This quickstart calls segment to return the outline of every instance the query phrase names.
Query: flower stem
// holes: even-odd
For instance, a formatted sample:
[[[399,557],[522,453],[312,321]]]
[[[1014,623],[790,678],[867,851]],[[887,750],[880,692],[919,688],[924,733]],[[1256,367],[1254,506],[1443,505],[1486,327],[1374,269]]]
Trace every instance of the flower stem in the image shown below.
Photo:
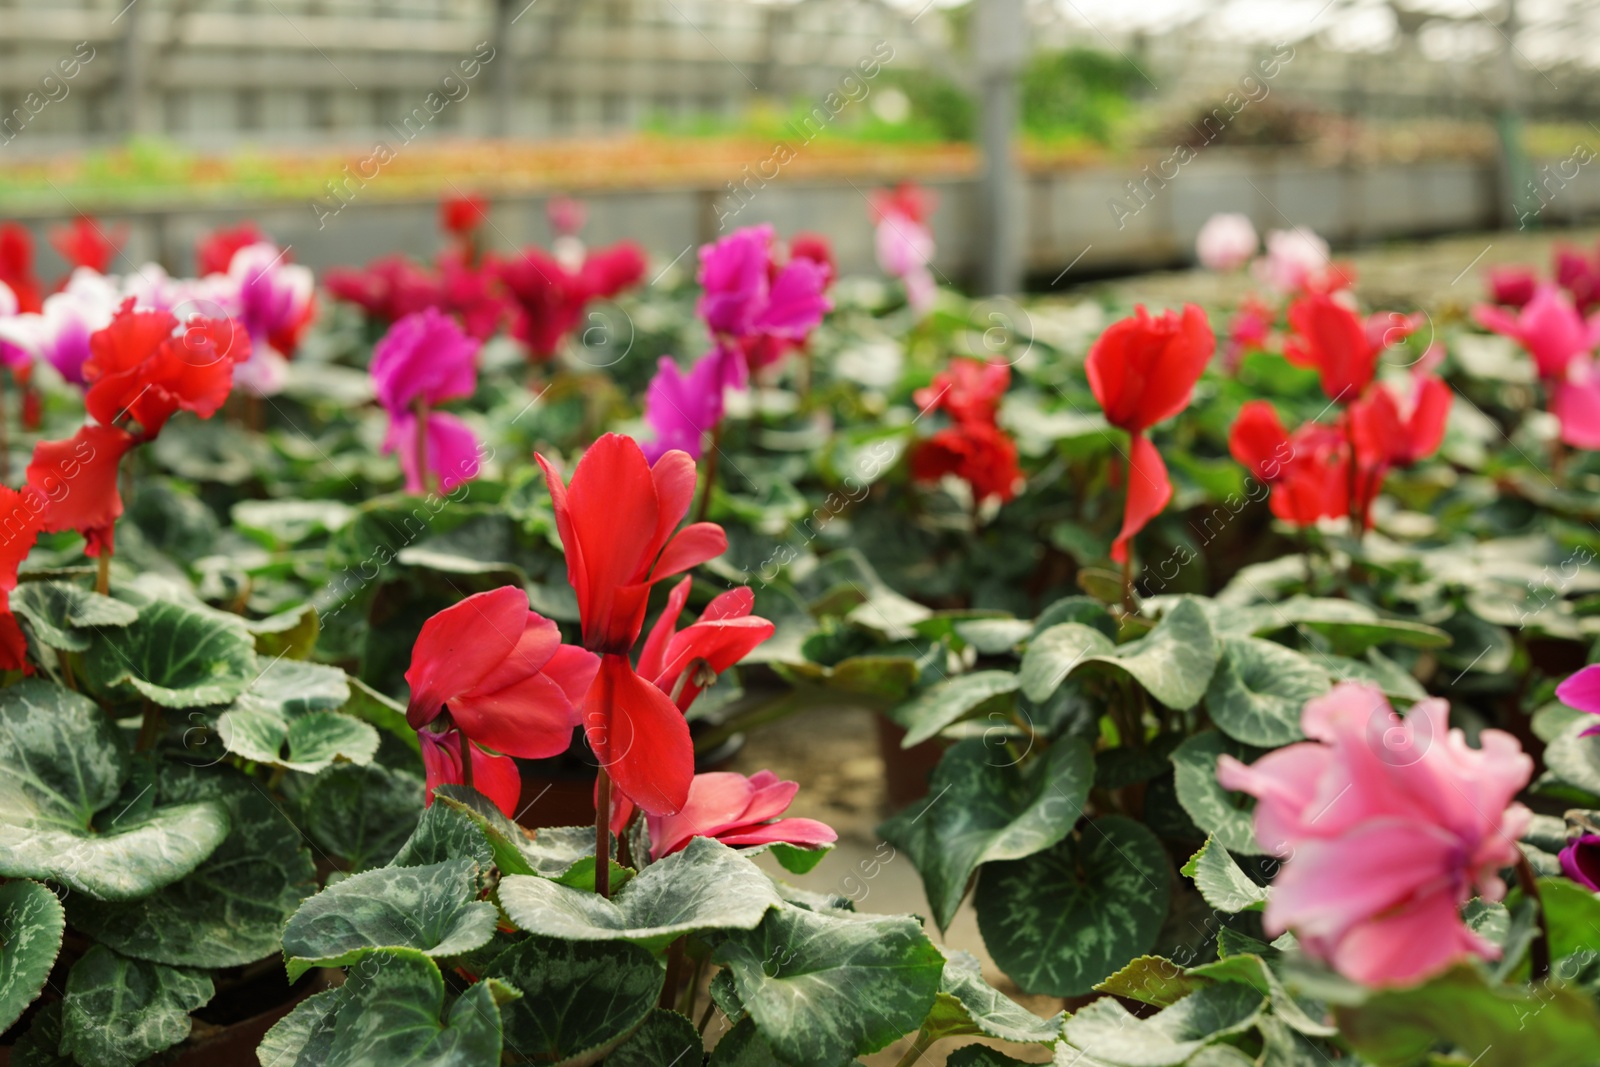
[[[109,548],[103,546],[97,561],[96,592],[102,595],[109,595],[109,575],[111,559]]]
[[[1537,884],[1536,876],[1524,852],[1518,847],[1516,866],[1516,872],[1519,884],[1524,893],[1536,906],[1538,913],[1538,931],[1529,947],[1530,979],[1537,982],[1548,978],[1551,964],[1548,920]]]
[[[609,852],[610,840],[609,823],[612,783],[605,767],[601,766],[598,770],[598,786],[596,804],[595,837],[595,891],[609,900]]]
[[[469,789],[475,789],[473,768],[471,756],[470,741],[464,731],[458,731],[461,764],[464,786]]]
[[[429,490],[431,479],[431,472],[428,466],[428,443],[427,426],[429,407],[426,397],[419,396],[412,402],[416,422],[414,444],[414,460],[422,493],[426,494]]]
[[[712,436],[709,450],[707,454],[703,491],[696,517],[697,522],[707,521],[718,473],[718,459],[720,455],[720,443],[722,436],[722,424],[720,419],[712,429]]]
[[[685,943],[685,936],[680,936],[669,945],[666,972],[664,984],[658,999],[658,1008],[669,1010],[673,1007],[677,997],[677,987],[682,977]]]
[[[923,1054],[934,1040],[925,1027],[918,1031],[912,1045],[895,1067],[910,1067],[920,1061]]]

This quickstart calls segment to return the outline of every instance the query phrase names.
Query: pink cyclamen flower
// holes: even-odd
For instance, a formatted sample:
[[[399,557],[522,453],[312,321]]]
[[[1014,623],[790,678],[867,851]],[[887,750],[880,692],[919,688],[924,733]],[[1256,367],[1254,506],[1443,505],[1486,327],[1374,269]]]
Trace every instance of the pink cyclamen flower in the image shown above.
[[[1513,799],[1529,779],[1534,765],[1511,734],[1491,729],[1481,731],[1479,750],[1469,747],[1461,730],[1448,728],[1449,703],[1438,697],[1417,702],[1402,722],[1379,689],[1347,682],[1305,705],[1301,727],[1311,740],[1272,751],[1250,766],[1226,755],[1219,758],[1218,779],[1224,787],[1256,796],[1255,837],[1271,854],[1287,857],[1265,908],[1264,927],[1273,937],[1292,929],[1306,952],[1353,980],[1372,986],[1414,984],[1468,957],[1497,958],[1501,950],[1465,925],[1459,910],[1473,895],[1498,902],[1507,890],[1499,872],[1518,860],[1517,842],[1532,814]]]
[[[773,259],[774,231],[769,224],[739,230],[699,251],[701,266],[697,279],[704,290],[696,309],[714,336],[744,343],[766,336],[795,341],[804,339],[833,305],[823,293],[829,277],[826,266],[808,258],[793,258],[780,266]]]
[[[1600,664],[1593,664],[1583,668],[1567,678],[1556,687],[1556,698],[1571,708],[1594,715],[1600,716]],[[1583,730],[1580,736],[1584,737],[1600,735],[1600,722]]]
[[[69,382],[80,385],[84,383],[83,363],[90,357],[89,337],[108,326],[123,298],[117,280],[84,267],[74,271],[65,288],[45,298],[41,310],[0,319],[0,339],[25,351],[35,360],[49,363]]]
[[[238,318],[251,338],[251,358],[235,368],[235,381],[244,389],[258,395],[273,395],[282,389],[287,359],[292,356],[304,329],[308,325],[314,309],[314,277],[308,268],[286,262],[285,252],[268,241],[241,247],[232,257],[227,276],[237,288]]]
[[[821,848],[837,840],[836,831],[821,822],[806,818],[781,818],[799,789],[797,782],[781,780],[772,772],[764,769],[749,777],[729,772],[711,772],[696,775],[691,783],[688,802],[677,814],[666,816],[646,815],[653,860],[657,860],[685,848],[694,837],[709,837],[735,848],[784,843],[807,849]]]
[[[879,266],[888,275],[898,279],[905,285],[908,304],[919,314],[924,313],[932,306],[937,294],[937,286],[930,267],[936,250],[933,236],[925,221],[898,209],[896,200],[886,199],[874,204],[878,217],[875,238],[876,255]]]
[[[441,491],[448,492],[457,485],[476,476],[479,466],[477,439],[464,422],[450,414],[433,410],[439,403],[470,396],[476,388],[478,341],[468,336],[453,318],[432,307],[400,318],[376,345],[370,368],[379,402],[390,415],[390,425],[382,447],[385,454],[398,450],[408,492],[422,493],[425,479],[417,457],[417,407],[426,406],[426,471],[438,476]]]
[[[1291,230],[1270,230],[1265,238],[1266,254],[1254,264],[1253,271],[1262,283],[1281,293],[1296,294],[1306,291],[1310,283],[1330,265],[1330,251],[1327,242],[1306,227],[1296,227]]]
[[[1494,304],[1521,309],[1532,299],[1537,290],[1539,282],[1536,273],[1527,267],[1511,266],[1490,269],[1488,276],[1491,298]]]
[[[1256,254],[1260,243],[1256,229],[1248,216],[1237,213],[1218,213],[1211,216],[1201,228],[1196,238],[1196,251],[1199,262],[1209,270],[1232,271],[1242,266]]]
[[[1555,285],[1545,284],[1538,287],[1531,300],[1515,315],[1498,306],[1482,305],[1474,310],[1475,320],[1488,330],[1513,338],[1533,357],[1539,377],[1546,382],[1559,381],[1565,376],[1569,365],[1578,355],[1592,351],[1600,339],[1600,320],[1588,322],[1579,314],[1570,297]]]
[[[644,420],[655,432],[655,440],[640,443],[647,459],[652,464],[668,451],[681,450],[697,461],[702,455],[705,437],[721,419],[724,409],[723,403],[724,373],[722,362],[714,353],[702,358],[686,375],[671,356],[662,356],[646,393]]]

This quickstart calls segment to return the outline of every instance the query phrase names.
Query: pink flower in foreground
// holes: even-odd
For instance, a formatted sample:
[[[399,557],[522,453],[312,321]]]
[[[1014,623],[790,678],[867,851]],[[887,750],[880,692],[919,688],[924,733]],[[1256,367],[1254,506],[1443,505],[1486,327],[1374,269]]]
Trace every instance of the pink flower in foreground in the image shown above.
[[[1499,901],[1507,890],[1499,872],[1518,860],[1517,840],[1532,816],[1514,797],[1529,780],[1534,765],[1511,734],[1491,729],[1481,731],[1479,750],[1469,747],[1461,730],[1448,728],[1449,703],[1439,698],[1421,700],[1399,721],[1377,687],[1346,682],[1305,705],[1301,727],[1311,740],[1275,750],[1248,766],[1226,755],[1219,760],[1218,779],[1224,787],[1256,796],[1255,837],[1269,852],[1286,858],[1265,909],[1264,928],[1273,937],[1292,929],[1306,952],[1351,979],[1369,985],[1413,984],[1470,957],[1497,958],[1500,949],[1468,928],[1459,911],[1472,896]]]
[[[836,831],[819,821],[805,818],[781,818],[799,789],[797,782],[781,780],[772,772],[764,769],[749,777],[729,772],[709,772],[694,776],[687,804],[678,814],[665,816],[646,815],[652,859],[657,860],[685,848],[694,837],[711,837],[732,848],[784,843],[807,849],[821,848],[837,840]],[[625,805],[627,810],[616,810],[612,827],[625,826],[631,814],[631,805]]]
[[[1256,252],[1259,246],[1259,238],[1255,228],[1248,216],[1237,213],[1218,213],[1211,216],[1201,228],[1196,238],[1196,252],[1199,262],[1208,269],[1218,271],[1231,271],[1244,265]]]

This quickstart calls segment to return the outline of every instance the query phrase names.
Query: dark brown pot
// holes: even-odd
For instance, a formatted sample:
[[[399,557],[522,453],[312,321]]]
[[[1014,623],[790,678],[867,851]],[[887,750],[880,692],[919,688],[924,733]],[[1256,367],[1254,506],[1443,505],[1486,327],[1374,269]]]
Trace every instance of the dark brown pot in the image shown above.
[[[169,1067],[237,1067],[256,1064],[256,1050],[267,1031],[303,1000],[330,987],[329,972],[318,969],[292,989],[290,997],[265,1011],[221,1025],[212,1024],[196,1017],[190,1036],[181,1044],[167,1053]],[[0,1045],[0,1067],[10,1067],[12,1047]]]
[[[517,760],[521,771],[522,787],[516,821],[527,828],[593,825],[595,818],[594,796],[596,773],[595,759],[579,736],[564,755],[544,760]],[[696,754],[695,771],[699,773],[727,769],[744,745],[744,735],[736,734],[714,750]],[[698,723],[691,723],[691,737],[697,732]]]
[[[943,754],[946,745],[936,739],[930,739],[907,749],[900,747],[907,731],[880,713],[876,718],[880,756],[884,764],[888,807],[891,812],[899,811],[927,795],[930,777]]]

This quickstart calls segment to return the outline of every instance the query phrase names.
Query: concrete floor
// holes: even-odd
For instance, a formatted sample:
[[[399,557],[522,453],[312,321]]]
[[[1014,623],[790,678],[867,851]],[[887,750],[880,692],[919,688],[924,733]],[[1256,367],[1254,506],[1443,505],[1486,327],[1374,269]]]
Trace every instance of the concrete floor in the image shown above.
[[[971,952],[983,962],[985,976],[994,986],[1046,1018],[1062,1009],[1061,998],[1023,995],[997,967],[985,951],[970,898],[943,935],[928,917],[931,913],[918,874],[907,856],[895,853],[875,832],[876,825],[888,815],[883,762],[880,758],[874,713],[852,707],[808,711],[781,721],[751,735],[732,768],[746,775],[765,768],[802,785],[788,814],[823,820],[840,834],[836,847],[809,873],[800,877],[784,871],[767,855],[756,861],[788,882],[814,891],[838,893],[855,899],[857,911],[890,914],[912,913],[924,917],[928,936],[943,947]],[[984,1039],[986,1043],[1026,1062],[1048,1063],[1051,1057],[1045,1048]],[[953,1038],[939,1042],[918,1061],[920,1067],[942,1067],[951,1051],[979,1039]],[[908,1038],[862,1061],[872,1067],[895,1067],[911,1043]]]

